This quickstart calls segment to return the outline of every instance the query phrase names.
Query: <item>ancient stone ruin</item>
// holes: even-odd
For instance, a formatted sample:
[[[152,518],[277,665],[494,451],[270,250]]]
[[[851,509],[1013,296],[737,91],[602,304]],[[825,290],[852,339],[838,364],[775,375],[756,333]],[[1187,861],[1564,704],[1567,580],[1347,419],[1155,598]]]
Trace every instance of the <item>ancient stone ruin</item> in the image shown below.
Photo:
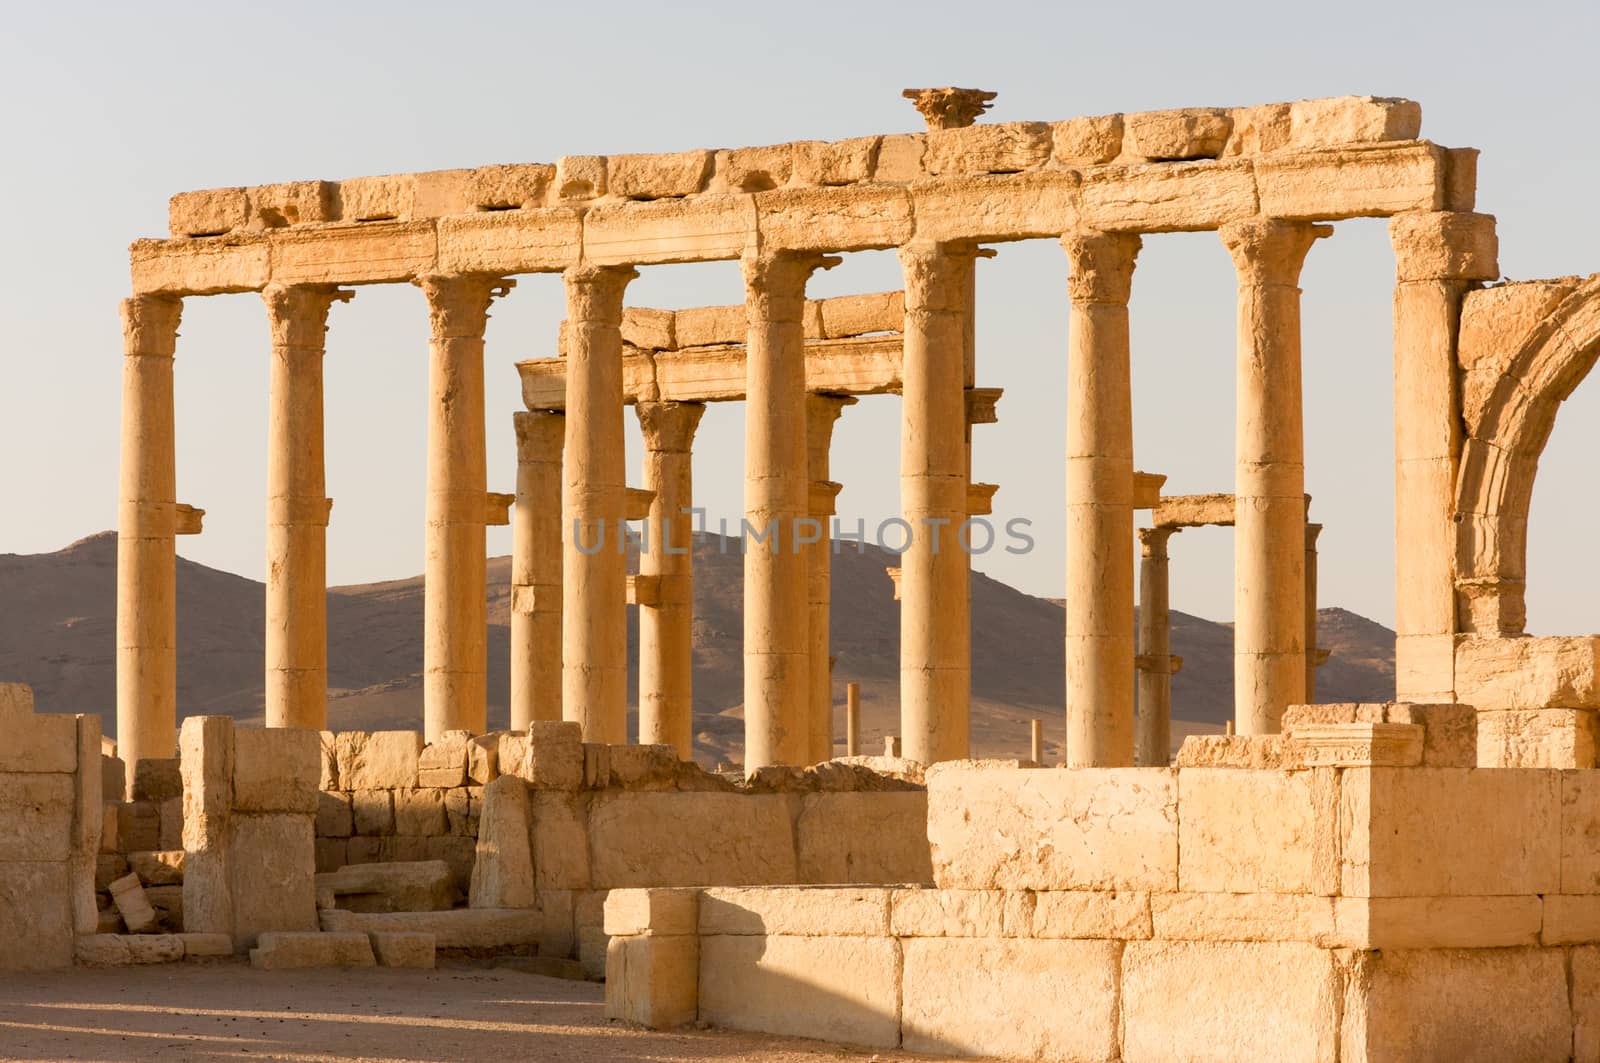
[[[1556,1060],[1600,1058],[1600,637],[1529,638],[1523,631],[1527,513],[1538,459],[1561,403],[1600,356],[1600,277],[1500,284],[1494,217],[1475,212],[1476,151],[1423,141],[1418,104],[1369,96],[1029,122],[980,123],[993,92],[909,89],[927,132],[201,191],[173,197],[170,237],[135,243],[125,328],[117,625],[117,743],[103,750],[97,718],[34,715],[24,688],[0,688],[0,967],[149,963],[246,952],[257,967],[431,966],[438,950],[505,953],[546,971],[605,978],[607,1014],[660,1029],[695,1021],[869,1046],[1059,1060]],[[971,481],[972,426],[997,421],[998,390],[980,386],[973,325],[976,264],[1002,243],[1059,239],[1069,275],[1065,763],[969,760],[970,556],[949,543],[998,489]],[[418,731],[349,733],[328,717],[321,359],[331,306],[375,283],[416,284],[431,310],[424,718]],[[1316,540],[1303,469],[1299,276],[1303,263],[1340,220],[1387,217],[1395,256],[1396,692],[1390,704],[1316,704]],[[201,511],[177,499],[172,375],[184,300],[259,290],[271,332],[265,729],[176,713],[175,535],[199,532]],[[1213,230],[1231,254],[1238,280],[1236,477],[1229,495],[1174,495],[1133,464],[1128,305],[1142,239]],[[913,535],[895,576],[902,613],[900,757],[838,756],[830,657],[827,522],[845,467],[829,455],[833,425],[858,399],[899,395],[901,512]],[[706,402],[745,403],[745,522],[771,536],[744,553],[744,764],[738,779],[693,765],[690,656],[689,457]],[[1168,537],[1201,524],[1235,529],[1235,712],[1233,732],[1169,745]],[[515,495],[487,491],[483,333],[492,301],[534,273],[561,274],[568,312],[551,357],[521,362]],[[512,730],[486,733],[485,526],[514,521]],[[718,260],[740,261],[743,304],[672,310],[626,306],[636,267]],[[808,300],[807,281],[841,252],[898,249],[904,290]],[[639,740],[627,742],[626,607],[640,608]],[[646,442],[643,478],[630,488],[622,439],[631,404]],[[620,546],[630,520],[647,533],[635,574]],[[1135,625],[1135,533],[1143,608]]]

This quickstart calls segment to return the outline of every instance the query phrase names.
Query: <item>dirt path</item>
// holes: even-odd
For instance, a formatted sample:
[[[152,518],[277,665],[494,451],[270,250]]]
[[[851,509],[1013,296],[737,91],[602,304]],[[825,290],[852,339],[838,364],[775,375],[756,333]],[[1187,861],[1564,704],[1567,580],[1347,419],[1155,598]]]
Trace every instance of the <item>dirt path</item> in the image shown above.
[[[446,1061],[610,1063],[614,1061],[718,1061],[722,1063],[803,1063],[825,1060],[926,1060],[900,1052],[877,1053],[800,1040],[715,1031],[653,1033],[605,1021],[602,986],[498,970],[453,965],[436,971],[368,970],[261,972],[237,963],[10,974],[0,979],[0,1060],[159,1060],[165,1063],[218,1060],[359,1061]]]

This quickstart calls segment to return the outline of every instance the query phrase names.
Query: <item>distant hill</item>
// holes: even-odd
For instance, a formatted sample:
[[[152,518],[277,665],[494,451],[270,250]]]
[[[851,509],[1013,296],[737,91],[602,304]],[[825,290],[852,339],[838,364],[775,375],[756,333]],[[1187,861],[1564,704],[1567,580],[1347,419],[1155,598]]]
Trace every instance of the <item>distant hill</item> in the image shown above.
[[[107,532],[84,539],[52,554],[0,556],[0,679],[32,684],[40,711],[99,711],[114,734],[115,534]],[[1059,602],[1027,595],[986,576],[973,574],[973,745],[975,755],[1025,754],[1029,719],[1044,719],[1047,745],[1055,751],[1062,736],[1064,614]],[[329,595],[330,725],[335,729],[421,728],[422,580],[418,578],[332,589]],[[260,583],[180,559],[178,567],[179,645],[178,695],[180,714],[222,714],[259,722],[263,709],[263,588]],[[873,752],[898,728],[898,609],[886,569],[897,562],[883,551],[848,543],[834,557],[831,637],[835,655],[836,731],[842,743],[844,684],[856,680],[863,688],[863,740]],[[735,542],[708,534],[695,541],[695,703],[698,757],[707,762],[738,759],[742,740],[742,565]],[[1174,611],[1173,650],[1186,660],[1174,683],[1174,735],[1218,730],[1232,712],[1232,627]],[[1318,701],[1373,701],[1393,698],[1393,633],[1383,626],[1337,608],[1319,610],[1319,642],[1334,653],[1318,677]],[[508,721],[509,558],[489,560],[489,691],[491,727]],[[630,675],[636,685],[636,610],[629,608]]]

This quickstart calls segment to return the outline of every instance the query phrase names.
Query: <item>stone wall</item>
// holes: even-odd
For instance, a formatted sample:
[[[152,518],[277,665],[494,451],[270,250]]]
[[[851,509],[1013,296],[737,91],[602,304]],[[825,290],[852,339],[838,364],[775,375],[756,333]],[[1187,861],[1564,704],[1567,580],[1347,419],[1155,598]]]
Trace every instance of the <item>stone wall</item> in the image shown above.
[[[101,828],[100,717],[35,714],[29,687],[0,683],[0,725],[7,738],[0,746],[0,971],[62,967],[73,963],[75,935],[94,933],[97,919],[94,892],[95,857]]]

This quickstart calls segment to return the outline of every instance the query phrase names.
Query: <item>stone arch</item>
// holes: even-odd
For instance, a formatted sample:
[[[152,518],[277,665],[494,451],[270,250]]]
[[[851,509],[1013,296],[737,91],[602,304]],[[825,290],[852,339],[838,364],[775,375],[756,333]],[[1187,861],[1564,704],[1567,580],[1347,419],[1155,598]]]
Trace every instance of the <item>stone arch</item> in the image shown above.
[[[1538,464],[1561,405],[1600,359],[1600,276],[1508,284],[1469,293],[1463,304],[1458,350],[1465,436],[1460,455],[1454,519],[1457,523],[1456,589],[1459,631],[1498,636],[1523,635],[1526,621],[1525,594],[1528,513]]]

